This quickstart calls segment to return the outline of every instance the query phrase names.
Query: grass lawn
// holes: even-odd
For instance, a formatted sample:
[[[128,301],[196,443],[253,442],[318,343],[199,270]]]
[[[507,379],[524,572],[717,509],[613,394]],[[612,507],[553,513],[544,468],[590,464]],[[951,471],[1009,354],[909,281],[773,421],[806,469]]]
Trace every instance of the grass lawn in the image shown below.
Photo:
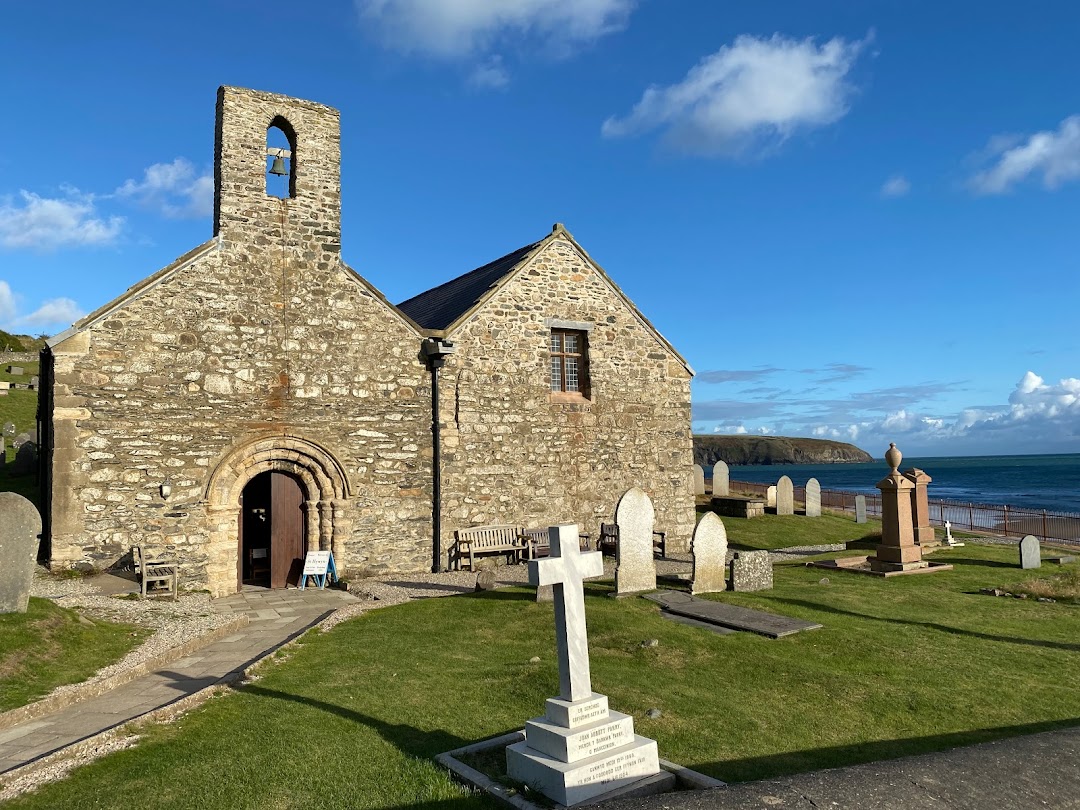
[[[10,421],[16,425],[16,435],[23,432],[31,431],[36,426],[37,392],[23,389],[11,389],[6,396],[0,397],[0,426]],[[12,362],[4,361],[0,353],[0,381],[27,384],[31,378],[39,373],[39,363],[13,363],[25,369],[25,374],[16,376],[7,373],[6,369]]]
[[[92,624],[84,623],[74,611],[64,609],[45,599],[31,598],[27,613],[0,614],[0,713],[33,702],[60,685],[80,682],[104,667],[117,661],[145,637],[148,631],[128,625],[95,620]]]
[[[730,547],[738,549],[781,549],[787,547],[844,543],[865,539],[880,541],[881,521],[871,520],[864,524],[856,524],[852,515],[823,513],[821,517],[808,519],[802,515],[780,516],[769,514],[751,519],[722,517]],[[699,517],[708,510],[699,509]]]
[[[957,567],[951,572],[886,580],[834,571],[822,585],[823,572],[796,564],[778,565],[773,591],[714,595],[719,600],[821,622],[825,628],[775,641],[745,633],[723,636],[666,621],[650,601],[606,599],[611,586],[595,582],[586,588],[594,690],[609,695],[612,707],[634,715],[638,732],[658,740],[662,756],[727,781],[747,780],[922,752],[1080,723],[1080,614],[1075,606],[977,595],[979,587],[1009,587],[1032,575],[1016,567],[1015,549],[971,545],[934,554]],[[139,745],[84,767],[67,780],[11,802],[10,808],[125,808],[137,805],[175,808],[394,807],[492,807],[485,799],[464,795],[430,759],[436,753],[518,728],[558,689],[552,607],[521,589],[415,602],[364,615],[325,634],[309,633],[281,664],[263,667],[258,680],[168,725],[148,726]],[[643,716],[653,706],[663,711],[657,720]],[[649,638],[660,639],[657,647],[641,646]]]

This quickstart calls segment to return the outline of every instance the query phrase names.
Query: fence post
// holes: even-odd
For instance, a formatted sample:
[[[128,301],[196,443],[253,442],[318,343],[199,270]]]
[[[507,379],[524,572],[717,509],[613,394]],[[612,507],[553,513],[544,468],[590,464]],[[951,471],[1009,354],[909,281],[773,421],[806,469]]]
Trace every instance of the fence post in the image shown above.
[[[1048,538],[1047,510],[1043,509],[1043,531],[1042,536],[1044,540]]]
[[[969,521],[968,528],[974,530],[973,515],[973,504],[969,502]]]
[[[1008,536],[1009,532],[1008,513],[1009,507],[1006,503],[1003,508],[1004,521],[1004,532],[1005,536]]]

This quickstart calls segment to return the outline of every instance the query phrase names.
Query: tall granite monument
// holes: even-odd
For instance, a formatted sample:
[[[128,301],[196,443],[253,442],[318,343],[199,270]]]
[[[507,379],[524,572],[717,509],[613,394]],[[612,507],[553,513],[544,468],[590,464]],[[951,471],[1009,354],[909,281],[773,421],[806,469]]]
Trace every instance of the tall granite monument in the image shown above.
[[[560,697],[546,700],[546,715],[526,722],[526,740],[506,747],[507,775],[528,785],[558,803],[569,807],[660,773],[657,742],[634,734],[633,717],[609,709],[607,696],[592,692],[584,602],[583,579],[604,574],[601,552],[580,552],[577,525],[566,524],[549,528],[550,557],[529,562],[529,580],[532,587],[554,586],[556,631],[560,684]]]
[[[890,468],[890,473],[875,485],[881,492],[882,540],[875,557],[869,558],[871,569],[876,572],[897,572],[926,568],[928,564],[922,560],[922,548],[916,544],[912,516],[912,494],[915,484],[897,470],[903,456],[892,442],[884,457]]]

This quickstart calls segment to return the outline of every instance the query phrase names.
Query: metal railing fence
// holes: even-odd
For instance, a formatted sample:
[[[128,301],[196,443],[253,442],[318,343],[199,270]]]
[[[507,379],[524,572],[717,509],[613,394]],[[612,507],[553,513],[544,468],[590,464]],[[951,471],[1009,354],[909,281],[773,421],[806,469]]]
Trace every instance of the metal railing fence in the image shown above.
[[[1002,504],[984,504],[931,498],[928,503],[931,523],[941,526],[948,520],[953,529],[977,531],[1018,538],[1030,534],[1044,540],[1074,543],[1080,543],[1080,513],[1031,509]],[[862,494],[865,498],[868,517],[881,517],[881,494],[860,493],[852,491],[821,489],[821,508],[855,513],[855,496]],[[730,481],[730,492],[755,497],[766,497],[768,488],[774,485],[752,482]],[[794,487],[795,502],[804,502],[805,487]]]

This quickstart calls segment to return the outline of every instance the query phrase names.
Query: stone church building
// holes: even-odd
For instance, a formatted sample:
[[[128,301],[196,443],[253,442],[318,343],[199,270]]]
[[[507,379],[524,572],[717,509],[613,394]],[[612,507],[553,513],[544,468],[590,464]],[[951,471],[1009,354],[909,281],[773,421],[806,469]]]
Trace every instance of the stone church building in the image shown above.
[[[45,515],[44,548],[54,567],[89,562],[103,568],[124,561],[135,544],[170,551],[181,561],[182,584],[225,596],[247,581],[279,588],[295,581],[305,551],[332,548],[338,568],[356,575],[446,568],[458,528],[495,523],[535,527],[573,521],[595,534],[600,520],[612,520],[618,496],[632,485],[649,492],[671,548],[687,548],[694,524],[690,395],[691,368],[561,225],[537,241],[395,306],[341,260],[339,112],[318,103],[225,86],[217,98],[214,236],[50,340],[43,353],[41,409]],[[273,148],[270,136],[288,141],[288,148]]]

